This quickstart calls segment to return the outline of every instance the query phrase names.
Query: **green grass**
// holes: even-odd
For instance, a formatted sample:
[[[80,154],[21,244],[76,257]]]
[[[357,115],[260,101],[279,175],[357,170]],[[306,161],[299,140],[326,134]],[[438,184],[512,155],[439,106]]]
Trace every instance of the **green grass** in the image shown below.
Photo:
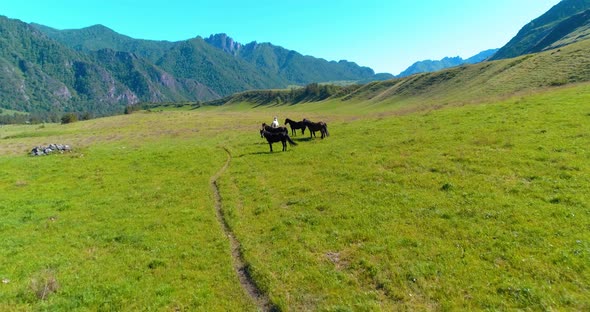
[[[329,122],[331,135],[327,140],[300,141],[300,145],[284,153],[266,154],[266,144],[253,144],[249,137],[230,145],[234,159],[220,186],[229,210],[230,223],[243,243],[247,260],[252,263],[256,277],[280,306],[296,310],[376,310],[555,309],[584,310],[590,308],[590,242],[589,213],[590,168],[588,164],[590,136],[590,89],[587,85],[492,104],[462,107],[398,117],[367,118],[357,121]]]
[[[405,110],[402,105],[356,100],[254,108],[246,103],[196,109],[133,114],[61,125],[29,126],[5,126],[0,129],[0,214],[0,277],[11,281],[0,285],[0,310],[256,310],[240,287],[231,265],[229,244],[216,220],[209,180],[226,161],[225,147],[232,153],[230,165],[218,182],[226,216],[241,245],[255,281],[282,310],[368,311],[379,310],[590,310],[590,162],[590,85],[582,84],[469,105]],[[325,140],[296,136],[299,145],[273,154],[257,131],[261,122],[269,122],[274,116],[328,121],[331,136]],[[37,158],[25,156],[32,146],[54,142],[72,145],[74,153]],[[51,286],[45,300],[35,295],[41,284]]]
[[[174,133],[165,133],[155,142],[146,139],[141,142],[133,137],[135,128],[145,115],[118,118],[130,122],[125,129],[92,129],[96,125],[107,126],[109,118],[65,126],[55,125],[46,128],[78,129],[82,135],[76,134],[68,140],[77,142],[74,153],[44,157],[2,156],[0,212],[4,215],[0,221],[0,277],[10,279],[9,284],[0,284],[0,310],[28,309],[55,310],[133,310],[137,309],[168,310],[237,310],[252,307],[240,288],[232,268],[229,246],[215,217],[209,179],[224,163],[225,157],[211,140],[204,138],[189,141]],[[36,291],[46,280],[56,280],[59,287],[43,301],[38,298]],[[118,140],[108,141],[114,132],[122,136]],[[165,131],[177,130],[170,123]],[[91,138],[87,146],[78,145]]]

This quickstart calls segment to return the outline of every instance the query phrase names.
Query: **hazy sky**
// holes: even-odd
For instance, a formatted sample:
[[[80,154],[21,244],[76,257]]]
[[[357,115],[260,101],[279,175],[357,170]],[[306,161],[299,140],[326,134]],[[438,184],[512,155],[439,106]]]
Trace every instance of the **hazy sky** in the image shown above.
[[[453,56],[469,57],[483,50],[502,47],[527,23],[550,9],[560,0],[345,0],[338,1],[284,0],[192,0],[104,0],[96,1],[74,0],[1,0],[0,14],[27,22],[33,22],[60,29],[82,28],[96,24],[102,24],[118,32],[135,38],[176,41],[200,36],[205,37],[215,33],[226,33],[237,41],[243,43],[254,41],[269,42],[304,54],[331,60],[345,59],[372,68],[377,72],[386,72],[397,74],[416,61]]]

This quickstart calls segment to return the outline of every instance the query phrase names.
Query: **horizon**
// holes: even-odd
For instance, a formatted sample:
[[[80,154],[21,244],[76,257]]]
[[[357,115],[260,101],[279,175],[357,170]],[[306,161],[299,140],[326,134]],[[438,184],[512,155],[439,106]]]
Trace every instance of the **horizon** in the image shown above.
[[[475,3],[459,0],[436,1],[432,0],[415,1],[410,3],[394,3],[371,0],[364,1],[362,6],[351,0],[340,1],[336,4],[318,3],[306,0],[275,3],[267,0],[248,3],[232,0],[207,1],[203,3],[189,3],[184,1],[170,0],[165,7],[156,1],[112,0],[86,2],[84,7],[74,0],[60,0],[50,4],[42,1],[14,1],[3,5],[2,15],[28,23],[35,23],[58,29],[79,29],[98,25],[102,25],[116,32],[136,39],[178,41],[186,40],[197,37],[207,38],[211,35],[222,33],[243,44],[255,41],[261,43],[268,42],[299,53],[331,61],[347,60],[371,68],[377,73],[389,73],[397,75],[416,62],[427,60],[439,60],[445,57],[459,57],[466,59],[485,50],[500,48],[516,35],[523,26],[546,12],[560,1],[556,0],[525,0],[514,3],[508,0],[501,0]],[[391,31],[399,28],[406,29],[402,31]]]

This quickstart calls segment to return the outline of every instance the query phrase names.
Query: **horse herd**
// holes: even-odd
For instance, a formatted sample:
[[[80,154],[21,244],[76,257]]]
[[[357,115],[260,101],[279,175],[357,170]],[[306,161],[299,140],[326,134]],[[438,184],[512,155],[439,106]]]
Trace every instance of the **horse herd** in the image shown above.
[[[287,142],[292,145],[298,145],[289,137],[289,133],[287,127],[272,127],[263,122],[260,132],[260,135],[268,141],[270,148],[270,152],[273,152],[272,143],[281,141],[283,147],[282,151],[286,151],[287,147]],[[296,135],[296,130],[301,129],[303,135],[306,129],[308,129],[310,133],[310,138],[316,137],[316,132],[320,131],[322,140],[329,135],[326,123],[321,121],[319,122],[313,122],[305,118],[301,121],[294,121],[288,118],[286,118],[285,125],[290,125],[292,136]]]

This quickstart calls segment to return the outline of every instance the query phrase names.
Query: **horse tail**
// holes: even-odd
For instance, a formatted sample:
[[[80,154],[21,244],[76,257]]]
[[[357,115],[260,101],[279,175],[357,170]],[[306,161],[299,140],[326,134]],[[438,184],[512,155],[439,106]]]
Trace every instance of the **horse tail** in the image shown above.
[[[324,124],[324,129],[327,137],[328,135],[329,137],[328,127],[327,129],[327,124]]]
[[[292,140],[287,134],[286,137],[286,138],[288,142],[292,145],[296,146],[298,144]]]

